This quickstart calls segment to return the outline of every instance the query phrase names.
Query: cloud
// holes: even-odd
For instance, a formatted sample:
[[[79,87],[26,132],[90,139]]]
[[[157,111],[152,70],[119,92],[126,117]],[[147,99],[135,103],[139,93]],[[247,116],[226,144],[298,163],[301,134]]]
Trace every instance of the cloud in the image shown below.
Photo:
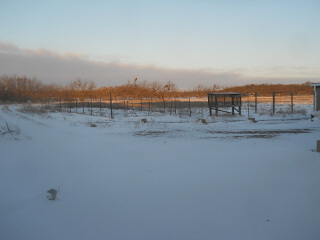
[[[305,78],[291,77],[261,77],[255,78],[251,76],[247,77],[239,71],[214,71],[210,69],[173,69],[147,65],[149,66],[142,65],[128,64],[117,62],[103,62],[91,60],[89,56],[72,53],[60,53],[45,49],[34,50],[20,48],[13,44],[0,43],[0,75],[22,75],[36,78],[47,84],[66,84],[78,77],[87,80],[92,80],[99,86],[125,84],[128,80],[132,80],[137,77],[140,80],[156,81],[164,83],[170,80],[176,84],[179,88],[191,88],[200,84],[210,86],[217,84],[224,86],[249,84],[258,83],[301,83],[315,80],[311,77]]]

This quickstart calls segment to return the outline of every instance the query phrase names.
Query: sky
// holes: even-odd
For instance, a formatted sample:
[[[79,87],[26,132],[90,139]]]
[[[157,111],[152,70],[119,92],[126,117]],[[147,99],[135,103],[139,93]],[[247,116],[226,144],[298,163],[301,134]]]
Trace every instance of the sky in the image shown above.
[[[24,75],[36,78],[46,83],[66,84],[77,78],[95,81],[99,85],[118,85],[134,79],[164,82],[171,81],[181,88],[191,88],[200,84],[208,86],[215,84],[226,86],[260,83],[303,83],[307,81],[320,82],[320,0],[272,0],[266,1],[254,0],[164,0],[160,1],[134,0],[105,1],[57,0],[53,1],[39,0],[0,0],[0,75]]]

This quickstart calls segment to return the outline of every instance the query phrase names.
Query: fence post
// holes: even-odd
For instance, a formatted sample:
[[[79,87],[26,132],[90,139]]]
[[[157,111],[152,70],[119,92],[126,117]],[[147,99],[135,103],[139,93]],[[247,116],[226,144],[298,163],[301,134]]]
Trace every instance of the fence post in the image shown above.
[[[82,102],[83,114],[85,113],[84,109],[85,109],[84,99],[82,99]]]
[[[165,110],[166,106],[165,103],[165,99],[163,97],[163,103],[164,113],[165,115]]]
[[[142,99],[141,97],[141,112],[143,110],[143,106]]]
[[[293,92],[291,92],[291,112],[293,115]]]
[[[248,93],[247,99],[248,97],[247,101],[248,107],[247,105],[248,109],[248,120],[250,116],[250,99],[249,101],[250,97],[250,93]]]
[[[175,98],[175,116],[177,113],[177,100]]]
[[[257,93],[255,93],[255,113],[257,113]]]
[[[240,96],[240,100],[239,111],[239,115],[241,115],[242,102],[242,98]]]
[[[172,106],[173,104],[171,99],[170,112],[170,116],[172,113]]]
[[[191,109],[191,105],[190,96],[189,99],[189,112],[190,118],[192,114]]]
[[[93,100],[91,98],[91,115],[93,115],[93,108],[92,110],[93,106]]]
[[[212,116],[212,112],[211,99],[210,95],[208,93],[208,103],[209,111],[209,115]]]
[[[218,116],[218,101],[216,95],[215,98],[215,115]]]
[[[273,92],[273,114],[275,114],[275,92]]]
[[[232,103],[232,115],[236,114],[234,112],[235,107],[234,109],[234,96],[231,96],[232,101],[231,99],[232,102],[231,105]],[[224,96],[224,105],[225,103],[225,94]]]
[[[76,99],[76,114],[77,112],[77,97]]]
[[[112,94],[110,91],[110,107],[111,119],[113,119],[113,112],[112,99]]]

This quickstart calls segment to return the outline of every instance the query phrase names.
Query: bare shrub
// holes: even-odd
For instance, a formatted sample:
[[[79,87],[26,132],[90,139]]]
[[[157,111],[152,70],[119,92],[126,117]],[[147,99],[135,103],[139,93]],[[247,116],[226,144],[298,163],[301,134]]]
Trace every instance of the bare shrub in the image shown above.
[[[58,110],[58,108],[57,107],[49,106],[30,105],[29,105],[24,105],[18,109],[20,112],[30,114],[46,115],[50,112],[57,112]]]

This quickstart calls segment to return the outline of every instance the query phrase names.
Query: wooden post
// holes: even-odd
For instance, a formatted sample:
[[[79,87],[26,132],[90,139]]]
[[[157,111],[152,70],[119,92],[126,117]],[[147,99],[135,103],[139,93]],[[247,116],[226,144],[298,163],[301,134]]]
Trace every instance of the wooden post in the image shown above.
[[[175,116],[177,113],[177,100],[175,98]]]
[[[141,99],[141,105],[140,110],[142,111],[143,110],[142,97]]]
[[[241,94],[240,96],[240,100],[239,111],[239,115],[241,115],[241,113],[242,101]]]
[[[211,99],[209,93],[208,95],[208,101],[209,111],[209,115],[212,116],[212,112]]]
[[[113,112],[112,99],[112,94],[110,91],[110,109],[111,119],[113,119]]]
[[[203,116],[204,112],[204,102],[201,101],[201,113]]]
[[[165,107],[166,109],[165,100],[163,97],[163,104],[164,112],[165,114]]]
[[[255,113],[257,113],[257,93],[255,93]]]
[[[91,98],[91,115],[93,115],[93,108],[92,110],[93,106],[93,100]]]
[[[317,140],[317,152],[320,152],[320,140]]]
[[[173,104],[171,99],[170,112],[170,116],[172,112],[172,106]]]
[[[233,95],[231,96],[232,102],[231,101],[232,106],[232,115],[234,115],[234,96]],[[225,95],[224,97],[224,105],[225,103]]]
[[[191,109],[191,105],[190,96],[189,99],[189,112],[190,118],[192,114]]]
[[[82,99],[82,103],[83,111],[83,115],[85,113],[84,109],[85,109],[84,99]]]
[[[77,104],[78,106],[77,101],[77,97],[76,100],[76,114],[77,112]]]
[[[274,115],[275,113],[275,92],[273,92],[273,111],[272,111]]]
[[[293,92],[291,92],[291,112],[293,115]]]
[[[215,115],[218,116],[218,100],[216,96],[215,97]]]
[[[247,105],[248,109],[248,120],[249,118],[250,112],[249,114],[250,108],[250,102],[249,101],[250,93],[248,93],[247,101],[248,107]]]

